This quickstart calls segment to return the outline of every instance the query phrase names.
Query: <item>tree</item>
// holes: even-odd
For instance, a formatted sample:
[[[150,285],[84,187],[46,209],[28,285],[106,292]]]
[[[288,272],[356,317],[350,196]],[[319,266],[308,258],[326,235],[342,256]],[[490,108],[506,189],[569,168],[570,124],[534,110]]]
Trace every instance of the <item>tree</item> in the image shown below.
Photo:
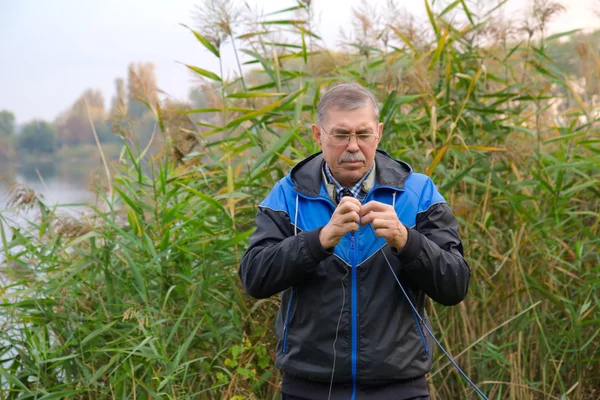
[[[70,115],[66,122],[58,127],[58,137],[61,146],[77,146],[86,143],[93,143],[94,139],[90,126],[89,121],[82,116],[76,115]]]
[[[10,160],[14,158],[14,153],[13,138],[15,131],[15,119],[14,114],[6,110],[2,110],[4,111],[0,111],[0,163],[5,163]]]
[[[5,136],[10,137],[14,135],[15,129],[15,115],[7,110],[2,110],[4,111],[0,111],[0,137]]]
[[[61,146],[63,145],[70,146],[77,146],[85,144],[93,144],[95,141],[92,129],[90,125],[89,118],[91,117],[95,127],[101,124],[105,121],[104,102],[104,98],[100,90],[87,89],[82,93],[69,110],[62,114],[56,121],[58,139]]]
[[[20,134],[16,138],[16,146],[21,151],[29,151],[37,153],[42,153],[51,154],[55,152],[57,147],[57,136],[56,129],[53,125],[41,120],[35,120],[24,126]]]
[[[121,138],[120,135],[113,131],[113,127],[115,123],[111,120],[99,120],[95,122],[95,129],[98,136],[100,142],[103,143],[111,142],[116,143],[121,142]]]

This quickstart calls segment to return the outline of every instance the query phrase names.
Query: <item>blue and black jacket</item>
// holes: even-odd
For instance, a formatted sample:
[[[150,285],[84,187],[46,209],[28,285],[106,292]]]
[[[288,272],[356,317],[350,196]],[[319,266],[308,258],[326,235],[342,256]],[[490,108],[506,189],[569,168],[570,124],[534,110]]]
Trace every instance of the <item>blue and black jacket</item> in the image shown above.
[[[408,229],[408,241],[400,253],[389,247],[382,238],[377,238],[370,227],[364,226],[354,233],[348,233],[334,249],[324,249],[319,242],[319,231],[327,224],[335,209],[322,178],[323,155],[319,153],[304,160],[294,167],[288,175],[279,181],[258,208],[255,231],[251,237],[249,247],[241,260],[239,275],[248,293],[255,298],[265,298],[282,292],[282,300],[276,323],[277,343],[277,365],[286,375],[309,381],[330,383],[334,361],[333,344],[337,334],[334,382],[351,385],[354,394],[358,385],[376,386],[424,376],[431,368],[433,343],[423,327],[418,323],[394,278],[380,250],[384,252],[417,308],[428,324],[424,311],[425,295],[444,305],[453,305],[462,301],[467,293],[470,271],[465,259],[456,221],[450,208],[427,176],[412,172],[408,164],[395,160],[383,151],[376,151],[376,184],[362,202],[374,200],[393,205],[401,221]]]

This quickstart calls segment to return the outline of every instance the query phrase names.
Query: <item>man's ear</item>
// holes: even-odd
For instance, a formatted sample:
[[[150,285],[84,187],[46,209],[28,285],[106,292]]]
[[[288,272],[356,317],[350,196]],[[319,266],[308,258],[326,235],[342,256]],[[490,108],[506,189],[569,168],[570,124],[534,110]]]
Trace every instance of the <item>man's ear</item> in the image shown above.
[[[320,127],[318,125],[314,124],[312,124],[311,127],[312,133],[315,140],[319,146],[321,148],[322,148],[321,131]]]
[[[379,123],[378,126],[378,137],[381,139],[383,131],[384,124],[383,123]]]

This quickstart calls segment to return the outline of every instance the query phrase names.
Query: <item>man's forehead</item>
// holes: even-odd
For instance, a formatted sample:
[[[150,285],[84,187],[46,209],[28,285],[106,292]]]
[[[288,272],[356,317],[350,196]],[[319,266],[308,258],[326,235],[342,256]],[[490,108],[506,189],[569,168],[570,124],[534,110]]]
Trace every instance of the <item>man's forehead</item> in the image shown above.
[[[374,110],[370,107],[363,107],[347,111],[334,108],[326,112],[324,120],[331,126],[334,127],[354,129],[372,127],[378,123]]]

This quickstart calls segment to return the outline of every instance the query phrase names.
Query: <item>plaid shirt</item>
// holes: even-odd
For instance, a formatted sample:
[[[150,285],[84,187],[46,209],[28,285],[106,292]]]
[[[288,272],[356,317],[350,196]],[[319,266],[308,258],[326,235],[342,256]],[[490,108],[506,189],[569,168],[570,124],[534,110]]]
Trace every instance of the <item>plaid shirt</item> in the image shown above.
[[[341,198],[341,192],[345,189],[349,189],[354,197],[362,202],[366,196],[367,193],[363,190],[363,183],[373,171],[373,165],[367,174],[366,174],[352,187],[347,188],[341,185],[332,175],[327,163],[326,162],[324,167],[326,176],[330,183],[334,183],[338,199]]]

